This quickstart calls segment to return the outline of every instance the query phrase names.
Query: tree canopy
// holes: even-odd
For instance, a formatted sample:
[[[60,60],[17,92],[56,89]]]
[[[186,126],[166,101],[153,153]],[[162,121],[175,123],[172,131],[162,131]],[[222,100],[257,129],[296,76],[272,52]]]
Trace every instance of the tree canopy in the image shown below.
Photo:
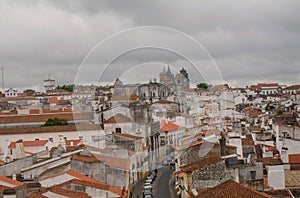
[[[67,120],[63,119],[61,119],[56,117],[54,118],[50,118],[41,126],[57,126],[68,125],[68,124]]]
[[[197,88],[209,89],[208,88],[208,84],[206,83],[199,83],[198,85],[197,83]]]
[[[69,92],[73,92],[73,91],[75,87],[75,85],[73,84],[69,84],[71,85],[65,85],[59,86],[59,85],[55,88],[59,89],[63,89]]]

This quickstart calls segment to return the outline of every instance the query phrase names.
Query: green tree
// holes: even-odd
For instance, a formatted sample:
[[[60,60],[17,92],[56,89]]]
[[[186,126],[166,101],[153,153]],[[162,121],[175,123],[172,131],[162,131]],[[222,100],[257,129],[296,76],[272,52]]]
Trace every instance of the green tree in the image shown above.
[[[54,118],[50,118],[41,126],[57,126],[68,125],[68,124],[67,120],[63,119],[61,119],[56,117]]]
[[[199,83],[198,85],[197,83],[197,88],[209,89],[208,88],[208,84],[206,83]]]
[[[63,89],[69,92],[73,92],[73,91],[75,87],[75,85],[73,84],[69,84],[71,85],[65,85],[59,86],[59,85],[55,88],[59,89]]]

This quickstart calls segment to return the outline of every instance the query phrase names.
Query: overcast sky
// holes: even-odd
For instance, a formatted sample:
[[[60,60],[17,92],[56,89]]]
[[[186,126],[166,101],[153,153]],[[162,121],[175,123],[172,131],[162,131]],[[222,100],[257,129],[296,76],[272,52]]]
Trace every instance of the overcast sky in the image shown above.
[[[182,67],[186,67],[193,83],[200,81],[217,82],[223,80],[233,86],[243,85],[259,82],[276,82],[290,84],[300,84],[300,1],[259,0],[245,1],[238,0],[232,1],[176,1],[172,0],[156,1],[109,1],[85,1],[67,0],[37,1],[13,1],[5,0],[0,2],[0,64],[4,69],[5,88],[11,87],[20,89],[41,87],[44,79],[48,78],[48,73],[60,84],[78,82],[89,83],[114,81],[117,76],[126,83],[147,81],[151,78],[158,78],[158,74],[165,65],[169,64],[174,74]],[[143,28],[131,29],[142,26],[156,26]]]

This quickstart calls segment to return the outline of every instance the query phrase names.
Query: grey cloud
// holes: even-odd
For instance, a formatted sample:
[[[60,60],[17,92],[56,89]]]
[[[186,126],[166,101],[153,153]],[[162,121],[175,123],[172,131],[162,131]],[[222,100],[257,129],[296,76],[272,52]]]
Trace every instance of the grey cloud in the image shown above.
[[[290,83],[299,83],[300,25],[299,21],[300,15],[300,2],[295,0],[282,1],[276,0],[258,1],[239,1],[235,0],[225,1],[140,1],[136,0],[124,1],[92,1],[62,0],[46,1],[1,1],[0,6],[0,65],[5,68],[5,79],[7,87],[18,87],[35,86],[50,73],[60,83],[70,83],[74,81],[78,67],[85,56],[95,45],[112,34],[128,28],[147,25],[164,26],[174,28],[187,33],[197,39],[211,54],[216,61],[225,80],[231,82],[239,81],[243,84],[257,80],[266,81],[278,81]],[[112,70],[106,74],[106,80],[111,79],[121,75],[116,68],[131,65],[141,64],[150,61],[159,62],[174,65],[174,70],[182,66],[190,67],[190,74],[194,73],[192,67],[180,57],[156,50],[142,50],[119,59]],[[178,47],[191,55],[193,61],[204,71],[208,71],[209,61],[203,52],[195,51],[188,44],[168,35],[157,32],[151,39]],[[117,51],[135,42],[139,35],[117,42],[96,54],[96,57],[91,57],[87,63],[93,65],[101,72],[104,66],[98,56],[110,57]],[[137,75],[137,80],[149,80],[147,76]],[[87,72],[81,80],[89,80],[91,73]],[[142,73],[142,70],[131,70],[135,73]],[[144,33],[141,37],[147,38],[148,33]],[[125,71],[127,78],[131,78],[129,73]],[[196,82],[199,76],[191,78]],[[150,66],[146,64],[139,68]],[[155,75],[156,71],[148,74]]]

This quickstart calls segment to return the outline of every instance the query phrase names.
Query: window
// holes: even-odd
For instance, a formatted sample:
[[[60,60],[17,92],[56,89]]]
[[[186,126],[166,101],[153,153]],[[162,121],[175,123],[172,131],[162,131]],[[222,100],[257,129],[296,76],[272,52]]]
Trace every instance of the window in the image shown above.
[[[53,138],[49,138],[49,141],[53,143]]]
[[[256,171],[252,171],[250,172],[251,174],[251,179],[254,180],[256,179]]]
[[[83,136],[79,136],[79,139],[82,140],[83,140]]]
[[[115,132],[117,133],[121,133],[121,128],[115,128]]]

